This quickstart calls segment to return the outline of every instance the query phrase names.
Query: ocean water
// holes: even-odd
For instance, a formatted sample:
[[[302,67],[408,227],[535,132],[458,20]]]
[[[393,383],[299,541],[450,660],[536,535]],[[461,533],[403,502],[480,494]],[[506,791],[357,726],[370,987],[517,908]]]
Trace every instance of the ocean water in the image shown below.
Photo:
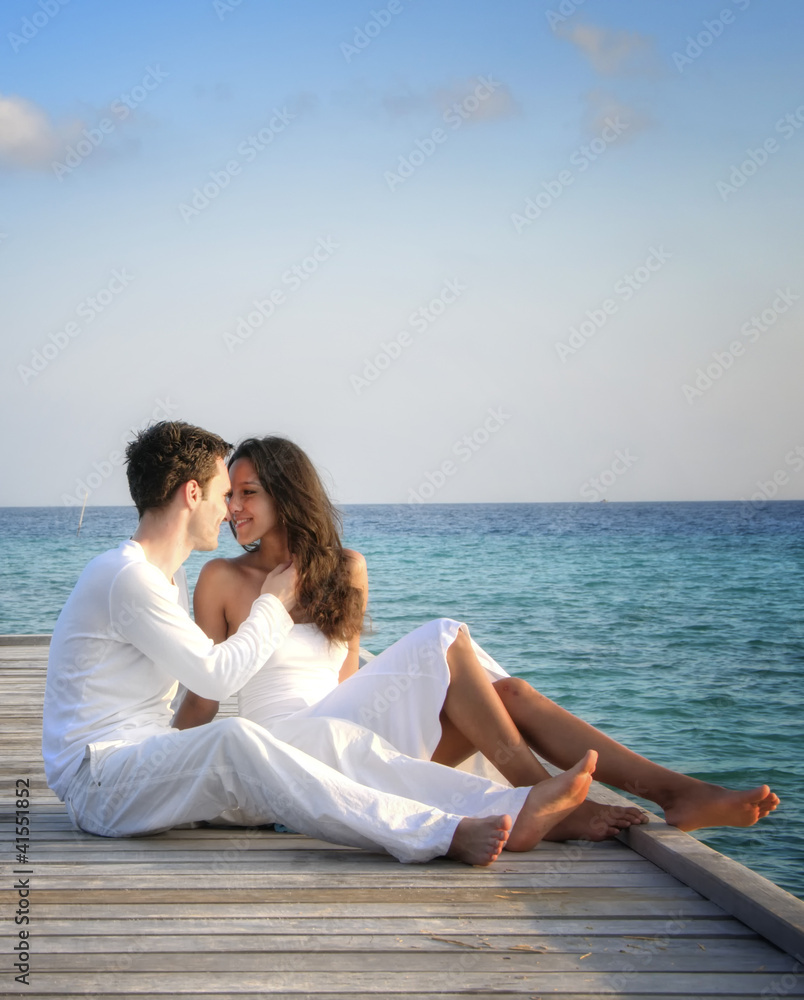
[[[735,503],[648,503],[348,506],[344,510],[346,543],[364,553],[369,564],[371,629],[362,644],[376,653],[429,618],[447,616],[468,622],[474,638],[511,673],[525,678],[545,694],[647,757],[697,777],[739,788],[768,782],[783,799],[777,812],[751,829],[707,831],[699,838],[804,898],[804,808],[800,767],[804,740],[804,502]],[[134,508],[88,508],[79,537],[77,508],[0,508],[0,633],[49,633],[82,567],[91,557],[129,536],[137,525]],[[209,554],[193,554],[186,566],[191,586]],[[218,555],[240,551],[224,524]]]

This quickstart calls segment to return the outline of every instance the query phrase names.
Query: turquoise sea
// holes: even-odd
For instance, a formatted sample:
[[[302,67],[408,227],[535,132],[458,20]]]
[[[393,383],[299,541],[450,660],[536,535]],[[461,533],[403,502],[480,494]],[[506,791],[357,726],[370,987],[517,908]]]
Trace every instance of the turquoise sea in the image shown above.
[[[749,830],[708,831],[700,838],[804,899],[804,808],[799,767],[804,746],[804,502],[648,503],[351,506],[344,508],[346,543],[364,552],[370,569],[372,630],[362,644],[375,652],[431,617],[448,616],[467,621],[474,637],[510,672],[526,678],[547,695],[636,750],[664,764],[705,779],[740,788],[768,782],[783,800],[775,814]],[[0,508],[0,633],[49,633],[85,561],[131,534],[137,523],[133,507],[87,508],[80,536],[75,536],[80,512],[74,508]],[[236,554],[238,548],[224,524],[218,554]],[[194,554],[187,564],[191,585],[209,554]]]

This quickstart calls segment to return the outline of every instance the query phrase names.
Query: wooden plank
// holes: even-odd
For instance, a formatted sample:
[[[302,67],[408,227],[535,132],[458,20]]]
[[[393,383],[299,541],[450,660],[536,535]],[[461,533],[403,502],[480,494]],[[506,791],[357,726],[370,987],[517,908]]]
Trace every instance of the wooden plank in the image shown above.
[[[20,647],[37,646],[43,646],[48,647],[50,644],[51,634],[6,634],[0,636],[0,646],[9,647],[17,647],[14,651],[16,653]]]
[[[370,934],[437,934],[451,937],[471,933],[489,939],[513,934],[527,935],[538,944],[547,937],[613,937],[624,942],[660,939],[703,941],[725,939],[740,939],[740,949],[746,941],[764,941],[742,924],[732,919],[695,918],[676,923],[663,919],[611,919],[544,918],[509,913],[503,909],[494,916],[482,911],[456,916],[427,913],[414,914],[415,906],[395,917],[396,903],[376,904],[370,910],[383,909],[383,914],[363,913],[367,906],[350,907],[346,917],[342,906],[332,906],[328,913],[318,906],[314,915],[303,916],[303,906],[284,906],[285,914],[277,914],[273,907],[221,907],[238,911],[213,917],[203,916],[208,908],[177,904],[157,904],[148,908],[135,903],[126,907],[122,917],[120,907],[91,905],[62,905],[55,916],[37,906],[36,915],[38,931],[49,936],[68,935],[79,932],[86,937],[126,934],[135,929],[139,937],[173,936],[179,934],[253,935],[274,933],[312,936]],[[10,927],[3,930],[9,938],[13,931]]]
[[[641,827],[633,827],[625,839],[632,848],[687,884],[693,885],[702,893],[766,938],[791,955],[804,955],[804,903],[760,875],[680,831],[666,825],[651,824]]]
[[[667,825],[661,818],[649,813],[649,824],[633,827],[618,836],[620,840],[641,855],[720,905],[729,913],[741,920],[790,955],[804,955],[804,902],[745,866],[723,855],[685,833]],[[628,806],[634,803],[608,788],[600,787],[595,790],[596,797],[602,801]]]
[[[189,840],[196,844],[205,841],[222,841],[229,842],[265,836],[270,838],[271,846],[298,846],[303,841],[305,850],[324,847],[327,851],[358,852],[365,856],[366,852],[359,849],[304,837],[300,834],[278,833],[267,827],[250,828],[229,826],[185,825],[159,834],[119,839],[100,837],[75,829],[72,825],[63,806],[51,792],[52,800],[37,805],[36,815],[32,816],[33,831],[43,830],[54,843],[61,839],[73,842],[83,842],[98,847],[105,845],[114,850],[128,850],[127,845],[147,845],[165,840]],[[614,840],[596,843],[568,844],[542,842],[532,852],[504,854],[507,864],[539,862],[545,860],[566,862],[570,867],[588,858],[595,861],[640,860],[627,846]],[[0,813],[0,836],[13,832],[13,812],[9,812],[6,802],[6,810]]]
[[[350,878],[338,879],[334,876],[327,876],[327,886],[316,888],[291,886],[286,889],[230,889],[226,878],[210,890],[208,876],[205,891],[193,892],[183,883],[167,874],[112,890],[105,888],[109,881],[72,879],[66,887],[41,889],[34,883],[31,904],[38,903],[41,894],[44,902],[64,893],[82,893],[82,901],[95,894],[95,901],[138,902],[158,901],[160,893],[169,892],[177,902],[221,899],[272,903],[318,901],[363,902],[377,897],[377,886],[355,885]],[[722,917],[724,913],[720,907],[699,897],[686,887],[665,888],[660,892],[638,888],[626,890],[614,887],[605,889],[574,889],[537,891],[517,890],[521,895],[527,893],[533,906],[542,915],[582,917],[614,917],[625,912],[631,917],[650,917],[683,920],[698,916]],[[396,900],[413,901],[422,895],[404,886],[391,886],[383,879],[383,894]],[[3,897],[14,899],[12,891]]]
[[[236,968],[221,969],[217,984],[231,994],[253,992],[271,995],[281,991],[310,996],[333,992],[412,996],[424,992],[442,991],[454,988],[456,975],[460,975],[464,992],[503,990],[514,995],[540,995],[560,992],[621,993],[626,986],[651,997],[671,993],[699,997],[759,997],[763,990],[772,990],[784,977],[767,972],[749,973],[639,973],[625,965],[616,973],[488,973],[458,966],[441,972],[413,973],[400,972],[363,974],[330,970],[322,973],[311,973],[299,970],[266,974],[241,972]],[[214,994],[212,974],[191,972],[147,972],[125,971],[126,992],[197,996]],[[58,972],[37,974],[35,985],[38,993],[68,997],[72,993],[95,995],[104,992],[113,992],[123,970],[105,973]],[[783,995],[791,999],[804,997],[801,987],[795,985]],[[10,995],[26,992],[26,987],[15,983],[11,986]]]
[[[97,974],[124,970],[128,973],[171,973],[182,967],[192,967],[193,973],[221,971],[228,968],[238,974],[273,973],[296,971],[308,974],[325,973],[335,968],[340,973],[378,974],[443,973],[451,968],[491,975],[579,973],[620,973],[627,967],[635,973],[701,975],[744,973],[783,975],[791,970],[790,958],[781,952],[770,958],[745,957],[740,951],[724,959],[701,951],[667,955],[658,950],[600,955],[589,949],[585,952],[548,954],[526,949],[505,952],[474,948],[454,948],[450,951],[429,952],[421,950],[381,947],[373,950],[361,941],[341,950],[328,947],[300,949],[292,939],[280,950],[249,950],[205,951],[188,945],[187,951],[157,952],[123,939],[120,949],[88,953],[80,948],[74,952],[37,952],[35,962],[37,979],[43,974],[55,972]]]
[[[316,888],[262,889],[228,889],[225,880],[210,879],[212,884],[200,889],[187,890],[176,880],[161,887],[141,888],[106,886],[102,888],[62,888],[38,889],[33,882],[33,897],[38,905],[76,898],[79,891],[82,905],[90,903],[157,903],[165,900],[165,888],[170,887],[170,900],[184,905],[196,903],[218,903],[223,899],[232,903],[265,903],[272,906],[279,904],[336,903],[344,898],[343,889],[329,886],[323,878]],[[394,888],[392,899],[399,904],[416,903],[420,906],[443,897],[445,902],[456,903],[455,911],[460,912],[462,900],[479,900],[484,894],[481,885],[476,889],[439,888],[437,872],[425,867],[422,880],[430,876],[430,884]],[[559,917],[563,906],[572,901],[573,894],[570,890],[498,889],[492,885],[485,893],[486,897],[509,900],[512,909],[521,904],[524,912],[550,912]],[[670,920],[681,914],[685,919],[697,916],[724,917],[724,911],[720,907],[702,898],[684,886],[685,896],[665,898],[663,906],[658,907],[659,914]],[[587,890],[584,912],[600,910],[601,914],[611,911],[644,916],[654,896],[643,901],[644,905],[636,906],[634,894],[640,889],[632,889],[630,897],[623,894],[612,904],[613,888],[609,891],[596,890],[602,897],[599,907],[596,899],[589,899],[589,893],[595,890]],[[371,888],[352,888],[348,896],[350,903],[366,903],[382,897],[375,880]],[[13,890],[7,889],[0,899],[13,899]]]
[[[359,864],[316,865],[313,870],[301,872],[290,866],[271,865],[255,873],[246,863],[216,862],[211,858],[207,872],[200,871],[198,865],[172,865],[168,872],[164,861],[145,863],[136,862],[123,865],[113,863],[82,866],[79,872],[68,864],[37,864],[31,885],[37,891],[47,889],[81,887],[86,889],[99,888],[113,880],[124,889],[150,888],[179,883],[185,890],[208,887],[210,876],[224,877],[227,890],[267,888],[273,891],[310,888],[320,885],[322,875],[326,874],[329,887],[376,888],[376,876],[371,872],[380,872],[388,890],[414,888],[417,880],[390,872],[379,865],[361,870]],[[578,898],[585,899],[587,890],[609,889],[613,878],[605,874],[561,875],[561,889],[555,890],[556,881],[551,876],[502,874],[486,877],[486,885],[502,890],[525,885],[535,891],[567,893],[571,889],[578,889]],[[693,898],[694,890],[678,888],[677,880],[665,873],[617,874],[615,891],[619,902],[632,898],[625,891],[667,889],[676,898]],[[441,886],[473,888],[477,880],[461,874],[441,873]],[[660,894],[652,892],[650,897],[655,898]]]
[[[379,931],[359,926],[359,921],[340,921],[340,929],[334,930],[328,921],[316,930],[304,927],[294,934],[288,926],[272,934],[263,926],[251,931],[230,923],[205,927],[204,934],[185,928],[185,921],[179,920],[149,933],[137,924],[137,942],[150,953],[267,952],[393,951],[453,954],[464,949],[493,953],[567,955],[580,962],[591,956],[614,956],[621,962],[623,954],[639,958],[659,954],[674,966],[689,956],[731,968],[735,959],[734,941],[729,937],[692,938],[666,935],[625,934],[616,936],[539,934],[538,940],[530,933],[515,934],[500,925],[497,933],[485,933],[473,922],[473,932],[438,929],[431,921],[418,933],[404,933],[389,919]],[[62,922],[62,933],[54,933],[51,924],[37,921],[37,954],[124,953],[132,948],[131,921],[119,920],[106,922]],[[763,939],[755,936],[741,941],[738,954],[740,962],[754,969],[761,965],[789,970],[789,956],[776,949],[770,955]]]
[[[213,996],[218,1000],[262,1000],[266,993],[230,993],[224,984],[212,983],[209,989],[200,996]],[[164,1000],[165,993],[93,993],[91,1000]],[[326,991],[316,994],[316,1000],[377,1000],[378,993],[360,991],[347,993]],[[472,1000],[510,1000],[523,997],[521,993],[502,988],[489,992],[481,990],[471,992]],[[466,1000],[467,992],[446,992],[421,992],[415,994],[416,1000]],[[598,1000],[603,993],[592,993],[560,992],[561,1000]],[[304,1000],[305,993],[279,991],[271,994],[273,1000]],[[661,993],[661,1000],[690,1000],[691,993]],[[656,1000],[657,995],[628,991],[628,1000]],[[31,1000],[44,1000],[47,994],[27,992],[26,996]],[[542,1000],[543,991],[535,992],[531,989],[530,1000]],[[83,993],[62,994],[66,998],[70,996],[87,996]],[[776,991],[767,995],[776,997],[785,995]],[[386,993],[385,996],[403,996],[400,994]],[[613,991],[606,991],[605,995],[611,997]],[[616,997],[624,997],[626,993],[617,993]]]
[[[41,864],[76,863],[94,865],[112,862],[123,865],[145,863],[155,858],[164,859],[169,857],[174,864],[202,864],[218,855],[236,853],[246,864],[270,860],[278,865],[311,865],[320,864],[350,866],[359,860],[367,866],[386,864],[385,855],[372,855],[355,848],[342,848],[318,841],[318,847],[307,849],[308,841],[293,840],[265,830],[241,839],[204,839],[194,834],[184,838],[139,839],[112,841],[108,839],[90,838],[85,834],[57,839],[55,834],[47,833],[47,841],[36,845],[36,858]],[[559,855],[532,853],[524,854],[504,853],[493,871],[514,872],[534,876],[553,873],[566,874],[573,873],[638,874],[663,872],[661,868],[641,857],[625,852],[621,855],[608,857],[586,856],[581,860],[566,863]],[[31,837],[34,842],[40,829],[34,824]]]
[[[383,855],[372,855],[357,848],[341,847],[323,842],[291,837],[266,830],[247,831],[227,837],[205,837],[206,830],[191,831],[184,837],[161,835],[157,838],[138,838],[115,840],[94,837],[77,831],[46,831],[34,820],[32,831],[33,839],[40,831],[47,835],[47,841],[37,845],[37,858],[44,863],[75,860],[90,864],[112,860],[125,864],[154,857],[169,857],[176,863],[184,863],[217,853],[235,849],[250,860],[259,861],[271,857],[279,864],[306,862],[349,863],[356,859],[382,859]],[[505,872],[514,870],[524,873],[554,872],[560,864],[561,871],[604,872],[611,874],[662,871],[661,867],[624,849],[620,854],[589,853],[576,860],[568,861],[556,852],[503,853],[500,864]],[[10,827],[5,834],[0,830],[0,836],[12,834]]]

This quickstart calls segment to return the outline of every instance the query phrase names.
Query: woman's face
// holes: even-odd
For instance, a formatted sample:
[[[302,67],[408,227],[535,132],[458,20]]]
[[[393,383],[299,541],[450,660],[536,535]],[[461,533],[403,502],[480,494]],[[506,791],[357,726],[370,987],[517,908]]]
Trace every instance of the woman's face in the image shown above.
[[[252,461],[246,457],[241,457],[234,462],[229,470],[231,485],[231,493],[229,501],[229,514],[236,531],[237,540],[241,545],[256,542],[270,531],[278,528],[278,519],[274,502],[262,486]]]

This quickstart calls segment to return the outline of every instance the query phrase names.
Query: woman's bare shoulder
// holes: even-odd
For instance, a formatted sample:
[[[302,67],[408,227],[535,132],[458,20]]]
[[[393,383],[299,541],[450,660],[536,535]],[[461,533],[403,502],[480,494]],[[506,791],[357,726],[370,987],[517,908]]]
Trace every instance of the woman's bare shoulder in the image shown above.
[[[350,549],[344,549],[343,552],[351,573],[354,575],[360,574],[365,575],[367,571],[367,565],[364,556],[358,551]]]
[[[220,557],[208,561],[204,564],[199,573],[198,582],[211,586],[225,583],[242,575],[245,568],[239,561],[239,557],[233,559]]]
[[[344,555],[346,559],[350,574],[352,585],[364,589],[367,582],[367,565],[364,557],[359,551],[348,549],[344,549]]]

